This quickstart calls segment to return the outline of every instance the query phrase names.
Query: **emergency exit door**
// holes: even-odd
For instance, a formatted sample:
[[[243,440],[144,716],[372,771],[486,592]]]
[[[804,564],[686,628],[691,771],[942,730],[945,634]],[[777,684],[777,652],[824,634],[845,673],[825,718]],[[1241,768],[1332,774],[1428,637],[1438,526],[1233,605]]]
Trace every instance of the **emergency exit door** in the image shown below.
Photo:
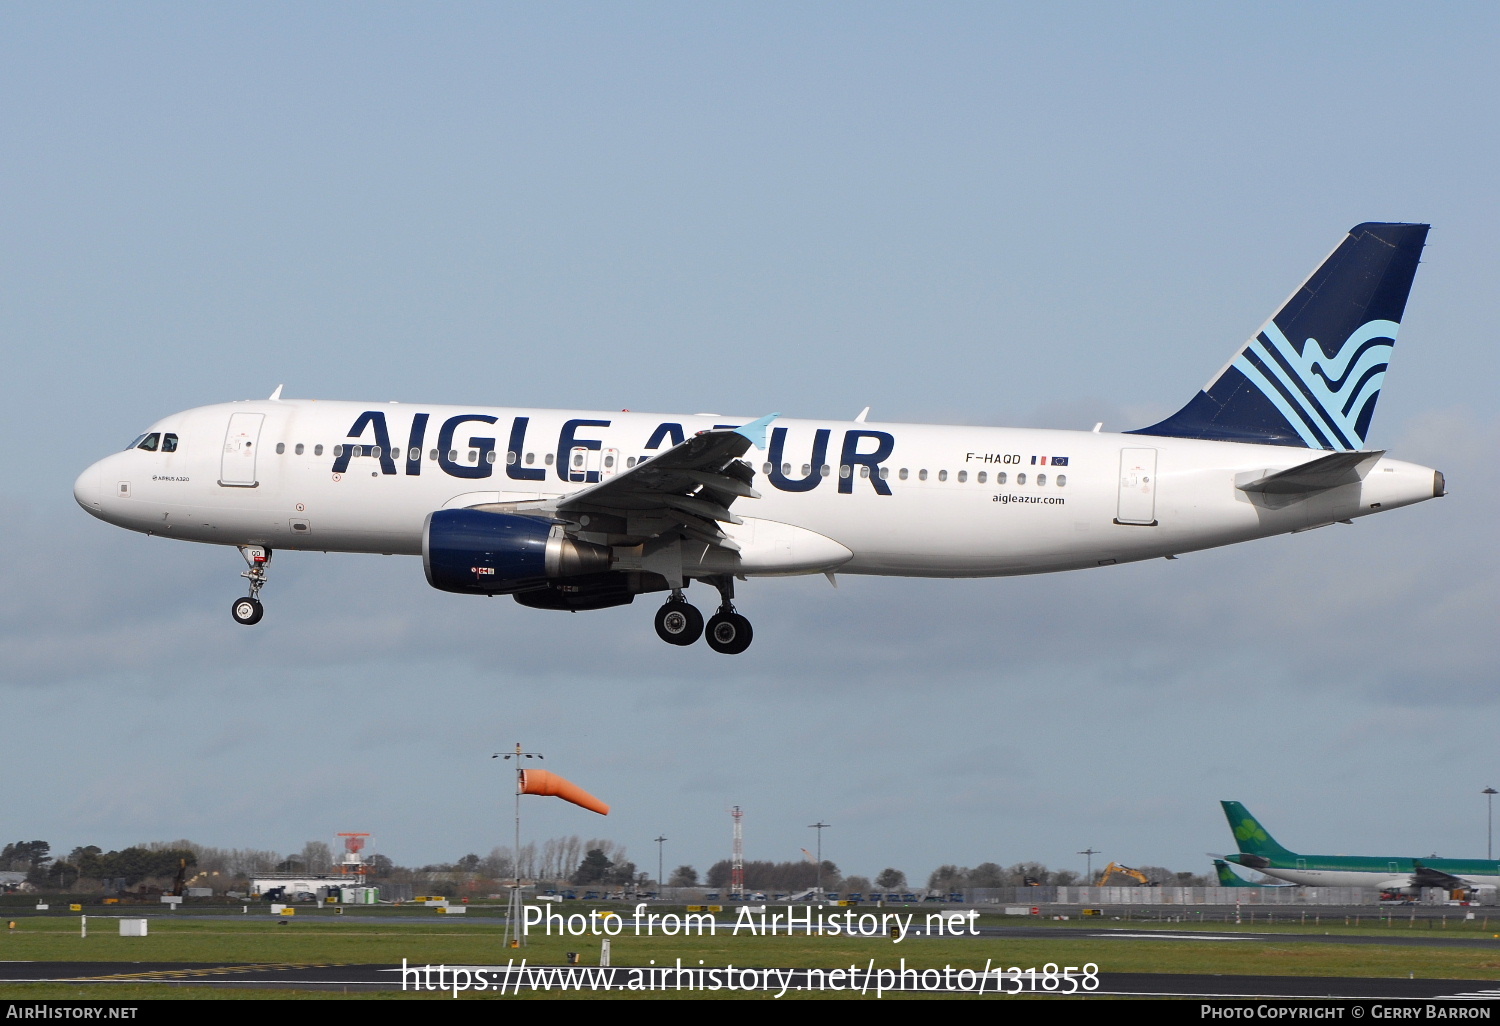
[[[256,472],[256,453],[259,435],[264,418],[262,413],[236,413],[231,415],[226,433],[221,461],[220,485],[231,487],[256,487],[258,483]]]
[[[1155,503],[1157,450],[1153,448],[1127,448],[1121,450],[1116,524],[1155,527]]]

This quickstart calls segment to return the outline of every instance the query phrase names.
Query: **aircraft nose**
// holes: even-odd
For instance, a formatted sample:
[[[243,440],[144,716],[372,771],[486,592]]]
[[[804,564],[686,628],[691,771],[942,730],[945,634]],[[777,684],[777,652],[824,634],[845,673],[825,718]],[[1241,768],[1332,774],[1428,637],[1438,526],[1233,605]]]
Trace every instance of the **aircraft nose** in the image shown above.
[[[101,516],[103,494],[101,485],[102,475],[101,464],[95,463],[86,469],[76,480],[73,490],[75,501],[85,510],[95,516]]]

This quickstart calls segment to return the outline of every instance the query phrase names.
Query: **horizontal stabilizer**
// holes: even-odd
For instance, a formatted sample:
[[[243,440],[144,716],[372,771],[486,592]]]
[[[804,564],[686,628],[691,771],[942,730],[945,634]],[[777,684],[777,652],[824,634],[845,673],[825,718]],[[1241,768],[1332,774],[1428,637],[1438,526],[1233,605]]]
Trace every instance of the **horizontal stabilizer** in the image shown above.
[[[1336,452],[1293,467],[1267,474],[1252,472],[1240,475],[1236,480],[1236,487],[1243,491],[1283,496],[1305,495],[1361,481],[1384,454],[1384,450]]]

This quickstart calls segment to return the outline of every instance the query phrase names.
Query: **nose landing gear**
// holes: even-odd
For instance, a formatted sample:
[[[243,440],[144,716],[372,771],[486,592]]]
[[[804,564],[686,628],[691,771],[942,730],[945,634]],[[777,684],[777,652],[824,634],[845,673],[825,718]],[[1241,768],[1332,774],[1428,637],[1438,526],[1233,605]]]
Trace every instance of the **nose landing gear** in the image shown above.
[[[250,569],[240,575],[250,582],[250,595],[236,600],[231,606],[231,615],[236,622],[245,625],[252,625],[263,619],[264,607],[257,597],[267,581],[266,566],[270,560],[273,551],[267,546],[243,545],[238,547]]]

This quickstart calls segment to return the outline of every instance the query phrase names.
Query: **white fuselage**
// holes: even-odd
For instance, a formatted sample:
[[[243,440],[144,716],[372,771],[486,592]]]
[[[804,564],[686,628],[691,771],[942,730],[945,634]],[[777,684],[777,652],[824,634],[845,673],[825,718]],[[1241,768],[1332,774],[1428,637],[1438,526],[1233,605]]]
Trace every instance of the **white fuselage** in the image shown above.
[[[1237,487],[1237,481],[1306,463],[1324,453],[1300,448],[1114,433],[777,419],[765,449],[746,452],[760,497],[740,499],[732,511],[746,522],[724,528],[742,546],[731,567],[715,566],[749,576],[817,572],[939,577],[1001,576],[1084,568],[1158,557],[1315,527],[1421,501],[1442,494],[1441,475],[1414,464],[1381,458],[1362,479],[1288,503],[1270,503]],[[426,515],[438,509],[553,498],[584,488],[707,428],[741,425],[751,418],[262,399],[197,408],[162,419],[148,432],[175,435],[175,451],[129,449],[101,459],[80,476],[74,490],[80,504],[95,517],[140,532],[200,542],[312,550],[420,555]]]
[[[1293,858],[1296,867],[1281,864],[1253,867],[1260,873],[1301,886],[1346,887],[1374,888],[1384,890],[1405,890],[1414,886],[1412,860],[1406,858],[1383,860],[1366,858],[1358,859],[1310,856]],[[1470,872],[1453,866],[1458,860],[1434,858],[1421,861],[1425,864],[1448,873],[1468,887],[1480,890],[1494,890],[1500,887],[1500,875],[1491,863],[1489,872]],[[1350,862],[1359,862],[1371,868],[1350,868]]]

